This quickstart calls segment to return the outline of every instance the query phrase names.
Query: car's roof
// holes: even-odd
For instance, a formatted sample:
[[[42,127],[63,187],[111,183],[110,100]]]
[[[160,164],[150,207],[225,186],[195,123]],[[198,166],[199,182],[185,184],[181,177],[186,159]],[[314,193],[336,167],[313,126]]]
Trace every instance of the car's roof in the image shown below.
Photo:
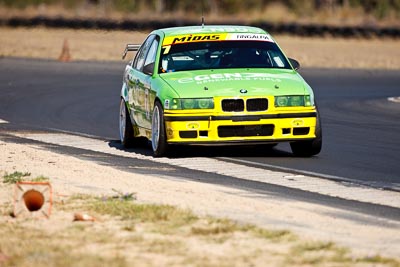
[[[161,33],[165,36],[172,36],[190,34],[201,34],[224,33],[241,33],[260,34],[264,34],[268,33],[265,30],[255,27],[235,25],[207,25],[203,26],[193,26],[177,27],[160,29],[153,32],[156,33]]]

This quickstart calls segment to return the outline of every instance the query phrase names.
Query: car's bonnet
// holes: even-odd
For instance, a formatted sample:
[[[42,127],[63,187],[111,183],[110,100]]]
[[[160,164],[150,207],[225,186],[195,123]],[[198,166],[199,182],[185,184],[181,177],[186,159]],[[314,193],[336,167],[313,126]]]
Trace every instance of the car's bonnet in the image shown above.
[[[216,96],[252,96],[275,95],[300,95],[305,94],[305,81],[295,71],[291,70],[267,69],[260,69],[254,68],[252,69],[223,69],[188,71],[175,72],[160,74],[161,78],[175,90],[181,98],[215,97]]]

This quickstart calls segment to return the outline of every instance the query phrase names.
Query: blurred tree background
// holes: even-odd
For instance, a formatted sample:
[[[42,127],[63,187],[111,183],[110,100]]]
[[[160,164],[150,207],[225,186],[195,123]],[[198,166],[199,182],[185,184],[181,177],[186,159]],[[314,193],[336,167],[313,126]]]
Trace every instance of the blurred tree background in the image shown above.
[[[71,13],[77,10],[82,15],[86,9],[90,15],[90,10],[97,10],[97,14],[107,17],[111,14],[122,14],[132,16],[141,16],[147,18],[156,17],[160,19],[170,17],[180,18],[199,17],[203,13],[213,19],[232,17],[247,20],[284,21],[329,22],[330,17],[339,22],[344,20],[350,21],[363,16],[363,20],[358,19],[357,22],[388,20],[392,22],[398,22],[400,18],[400,0],[200,0],[196,1],[188,0],[0,0],[0,8],[25,10],[39,8],[43,14],[48,10],[64,9]]]

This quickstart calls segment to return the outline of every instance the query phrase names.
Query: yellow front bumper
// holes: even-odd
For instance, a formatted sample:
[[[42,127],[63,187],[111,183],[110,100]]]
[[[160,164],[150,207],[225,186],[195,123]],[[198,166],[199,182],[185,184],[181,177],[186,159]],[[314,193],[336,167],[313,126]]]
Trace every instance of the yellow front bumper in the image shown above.
[[[241,114],[237,115],[227,114],[216,114],[172,112],[165,111],[165,122],[167,141],[169,143],[186,143],[199,144],[222,143],[230,143],[234,142],[243,143],[260,142],[262,143],[291,141],[316,138],[315,131],[317,120],[317,114],[315,108],[300,108],[295,110],[292,108],[281,112],[253,114]]]

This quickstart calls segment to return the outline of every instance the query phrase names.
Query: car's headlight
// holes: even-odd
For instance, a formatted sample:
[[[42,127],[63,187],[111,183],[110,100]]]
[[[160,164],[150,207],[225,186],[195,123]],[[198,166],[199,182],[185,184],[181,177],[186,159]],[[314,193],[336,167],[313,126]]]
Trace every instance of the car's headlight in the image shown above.
[[[304,96],[298,95],[294,95],[292,96],[275,96],[275,107],[291,107],[304,106],[308,107],[310,106],[314,106],[314,102],[313,98],[309,95]]]
[[[213,109],[214,107],[214,103],[213,98],[188,98],[186,99],[172,99],[171,103],[169,105],[169,109]]]

